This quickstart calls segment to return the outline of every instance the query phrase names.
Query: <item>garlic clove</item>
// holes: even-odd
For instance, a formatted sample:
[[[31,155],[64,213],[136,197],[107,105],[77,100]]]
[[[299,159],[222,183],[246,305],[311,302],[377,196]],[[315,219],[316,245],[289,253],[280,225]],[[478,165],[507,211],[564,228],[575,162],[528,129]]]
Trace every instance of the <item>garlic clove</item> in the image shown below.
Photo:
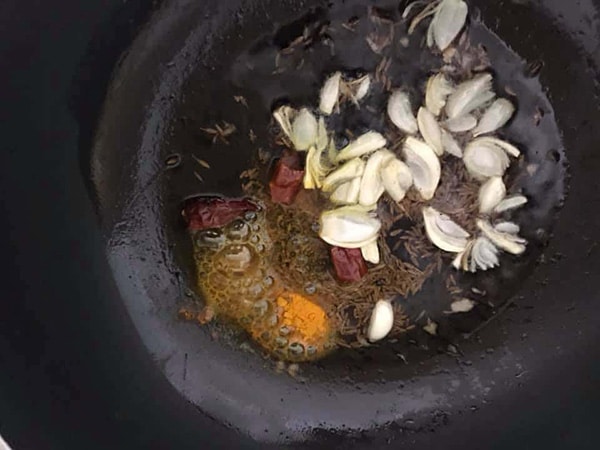
[[[377,203],[380,198],[383,194],[385,190],[380,175],[380,169],[383,162],[393,156],[388,150],[380,150],[371,155],[366,164],[365,170],[361,182],[359,198],[359,204],[367,206]]]
[[[480,270],[486,271],[499,265],[498,249],[487,237],[479,237],[475,242],[472,248],[471,253],[472,262],[475,266],[473,272],[479,269]]]
[[[458,158],[463,158],[463,152],[460,146],[454,137],[446,130],[442,129],[441,132],[442,138],[442,142],[445,152],[454,156]]]
[[[489,101],[493,99],[495,95],[492,91],[492,75],[486,73],[477,76],[470,80],[462,83],[457,88],[449,97],[446,106],[446,111],[449,119],[452,119],[469,114],[474,110],[482,106]]]
[[[445,107],[448,96],[455,90],[451,83],[443,73],[439,73],[429,78],[426,89],[426,107],[435,117],[439,116],[443,108]]]
[[[337,162],[344,161],[363,156],[385,147],[387,143],[386,139],[378,132],[371,131],[362,135],[352,142],[338,153],[336,159]]]
[[[392,330],[394,322],[394,311],[391,302],[381,300],[376,303],[372,313],[367,333],[369,341],[376,342],[385,338]]]
[[[413,137],[408,137],[404,144],[403,151],[406,163],[410,168],[413,178],[414,185],[424,200],[428,200],[432,199],[439,184],[441,176],[441,164],[434,150],[425,143]]]
[[[444,122],[444,127],[449,131],[453,133],[461,133],[470,131],[477,127],[477,120],[474,115],[469,114],[465,114],[467,115],[460,116],[453,119],[450,119]]]
[[[490,145],[476,140],[467,145],[463,156],[463,160],[467,169],[472,176],[479,180],[486,180],[491,177],[502,177],[510,164],[509,158],[502,149],[494,145]]]
[[[331,245],[346,248],[360,248],[372,242],[377,240],[379,232],[381,228],[381,222],[363,208],[355,207],[345,207],[330,211],[322,212],[321,219],[320,236],[323,240]]]
[[[454,313],[466,313],[472,311],[476,305],[477,304],[473,301],[465,298],[454,302],[451,305],[451,312]]]
[[[522,195],[515,195],[505,199],[499,204],[495,207],[494,212],[498,214],[522,207],[523,206],[528,203],[528,199]]]
[[[361,179],[362,178],[358,177],[350,181],[347,181],[339,185],[333,192],[330,197],[330,201],[335,204],[342,205],[353,205],[358,203],[359,194],[360,192]]]
[[[503,127],[512,117],[515,111],[514,105],[507,99],[500,98],[493,102],[491,106],[487,109],[476,127],[473,131],[473,135],[476,136],[483,134],[491,133]]]
[[[503,201],[506,196],[506,187],[501,177],[496,176],[491,178],[482,185],[479,192],[479,201],[480,213],[485,214],[489,214]]]
[[[443,0],[438,7],[431,25],[432,27],[434,40],[440,51],[446,50],[458,35],[465,25],[468,13],[468,6],[463,0]]]
[[[322,113],[326,115],[331,115],[339,99],[341,78],[341,72],[336,72],[327,79],[321,91],[320,98],[320,103],[319,108]]]
[[[525,252],[527,241],[517,236],[511,234],[500,232],[494,229],[490,223],[479,218],[477,221],[477,226],[492,243],[501,249],[507,252],[515,255],[519,255]]]
[[[447,215],[443,214],[431,207],[425,207],[423,210],[423,216],[427,235],[432,243],[444,251],[457,253],[462,252],[467,248],[468,240],[470,236],[464,229],[450,219]]]
[[[413,112],[410,100],[408,94],[400,90],[396,90],[389,98],[387,110],[389,118],[395,126],[405,133],[412,135],[418,133],[418,124]]]
[[[427,108],[421,107],[418,112],[417,121],[420,132],[426,142],[435,152],[438,156],[442,156],[444,152],[444,146],[443,148],[441,129],[435,117]]]
[[[410,168],[403,162],[396,158],[393,158],[386,163],[381,169],[381,178],[385,189],[395,202],[399,202],[403,200],[407,192],[413,184],[413,177]]]
[[[377,241],[375,241],[362,247],[361,248],[361,253],[365,261],[369,262],[376,265],[380,263],[380,254],[379,247]]]
[[[322,190],[325,192],[332,192],[338,185],[351,180],[357,177],[362,177],[365,169],[366,163],[359,158],[356,158],[349,161],[333,172],[326,177],[323,183]]]
[[[504,151],[510,156],[517,158],[519,157],[521,153],[519,149],[513,145],[505,141],[496,138],[490,137],[480,137],[472,141],[474,143],[491,146],[496,146]]]
[[[520,226],[514,223],[510,222],[500,222],[494,226],[494,229],[499,232],[517,235],[520,233]]]
[[[318,135],[318,125],[317,120],[313,114],[307,109],[303,108],[296,116],[292,124],[292,143],[297,151],[306,151],[316,143]]]

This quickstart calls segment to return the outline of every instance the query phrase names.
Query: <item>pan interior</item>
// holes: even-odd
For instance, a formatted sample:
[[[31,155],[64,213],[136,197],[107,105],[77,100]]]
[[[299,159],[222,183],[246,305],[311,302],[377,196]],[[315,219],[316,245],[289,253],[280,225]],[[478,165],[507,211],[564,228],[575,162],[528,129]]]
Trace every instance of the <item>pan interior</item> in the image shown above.
[[[281,373],[240,335],[218,324],[202,328],[177,321],[177,308],[195,296],[190,242],[179,219],[180,200],[195,193],[241,196],[239,174],[253,165],[259,147],[268,150],[270,113],[274,105],[282,101],[312,104],[325,75],[338,69],[373,72],[380,58],[369,50],[359,33],[327,37],[302,51],[303,65],[274,76],[278,53],[304,31],[325,24],[334,27],[368,15],[368,2],[354,1],[324,5],[319,2],[204,2],[201,9],[193,2],[173,1],[157,13],[115,74],[98,133],[92,161],[95,187],[108,239],[108,256],[137,328],[174,386],[209,414],[261,440],[302,439],[316,429],[337,430],[342,423],[353,430],[377,428],[411,415],[416,428],[432,421],[431,412],[440,408],[462,410],[475,398],[484,399],[487,385],[506,375],[516,361],[505,355],[501,366],[491,357],[477,363],[477,371],[490,377],[483,383],[465,381],[465,373],[455,361],[468,361],[485,350],[507,345],[516,337],[495,324],[467,341],[463,337],[496,314],[497,309],[516,294],[527,296],[532,284],[527,282],[552,234],[554,223],[565,196],[566,156],[570,149],[561,131],[573,117],[561,114],[553,100],[566,90],[559,72],[559,55],[576,55],[582,52],[562,30],[556,29],[549,11],[532,4],[519,4],[505,10],[488,2],[470,2],[472,39],[487,49],[499,88],[509,87],[518,97],[518,114],[506,134],[526,150],[525,164],[536,168],[536,177],[514,177],[514,184],[532,199],[532,205],[516,217],[531,245],[526,257],[509,263],[499,274],[487,275],[468,281],[489,294],[495,308],[483,307],[461,317],[442,315],[443,287],[433,283],[408,305],[415,316],[423,306],[437,311],[443,335],[435,339],[419,331],[395,342],[370,349],[340,351],[323,361],[301,367],[300,380]],[[422,32],[410,47],[398,55],[399,65],[394,67],[397,85],[421,84],[433,63],[417,49]],[[226,143],[215,143],[201,129],[224,121],[235,124],[237,131]],[[181,154],[184,163],[176,170],[165,170],[164,161],[170,154]],[[398,2],[378,2],[383,12],[400,15]],[[586,105],[564,105],[559,106],[576,117]],[[541,76],[531,77],[532,63],[546,63]],[[202,170],[191,155],[208,162],[212,169]],[[534,125],[534,115],[543,113],[538,127]],[[250,129],[258,136],[254,143],[249,140]],[[527,33],[517,31],[526,24]]]

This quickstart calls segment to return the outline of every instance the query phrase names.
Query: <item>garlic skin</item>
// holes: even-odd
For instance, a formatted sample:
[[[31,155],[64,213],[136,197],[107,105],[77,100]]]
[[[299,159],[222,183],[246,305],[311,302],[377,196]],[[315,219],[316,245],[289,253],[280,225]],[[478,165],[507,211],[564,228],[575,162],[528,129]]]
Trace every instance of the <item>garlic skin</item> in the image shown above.
[[[391,332],[394,322],[394,313],[393,308],[390,302],[381,300],[376,303],[376,304],[373,310],[368,328],[367,335],[369,341],[374,343],[383,339]]]

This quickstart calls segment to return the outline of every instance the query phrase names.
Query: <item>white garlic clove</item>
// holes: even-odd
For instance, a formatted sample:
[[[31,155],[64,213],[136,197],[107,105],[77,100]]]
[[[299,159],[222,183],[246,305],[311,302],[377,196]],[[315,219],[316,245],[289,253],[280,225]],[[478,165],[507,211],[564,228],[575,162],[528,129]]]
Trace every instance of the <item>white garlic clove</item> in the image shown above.
[[[474,129],[477,125],[477,120],[474,115],[469,114],[465,114],[467,115],[460,116],[453,119],[450,119],[444,122],[444,127],[449,131],[453,133],[461,133],[470,131]]]
[[[363,100],[369,93],[371,85],[371,79],[369,75],[367,75],[358,80],[358,85],[356,91],[355,98],[358,102],[359,101]]]
[[[461,116],[465,116],[494,98],[495,94],[492,91],[492,75],[486,73],[479,75],[468,81],[461,83],[448,99],[446,106],[446,111],[449,119],[453,119]]]
[[[318,151],[322,152],[328,148],[329,142],[329,138],[326,127],[325,122],[323,117],[320,117],[318,123],[316,146]]]
[[[510,222],[500,222],[494,226],[494,229],[499,232],[511,234],[516,235],[520,233],[520,226],[514,223]]]
[[[441,175],[441,164],[434,150],[425,143],[413,137],[408,137],[404,144],[403,151],[406,163],[410,168],[413,178],[414,185],[424,200],[429,200],[433,198],[440,181]]]
[[[291,122],[296,115],[297,111],[290,107],[286,105],[279,108],[273,112],[273,116],[277,122],[281,129],[287,137],[291,140],[293,135],[292,124]]]
[[[326,242],[331,245],[346,248],[360,248],[377,240],[379,232],[381,228],[381,222],[370,213],[365,210],[365,208],[349,206],[330,211],[323,212],[321,218],[320,237]]]
[[[375,241],[362,247],[361,248],[361,253],[365,261],[369,262],[376,265],[380,263],[380,254],[379,247],[377,241]]]
[[[442,136],[442,142],[445,152],[454,156],[458,158],[463,158],[463,152],[460,146],[456,140],[452,135],[452,134],[442,128],[441,132]]]
[[[442,156],[444,152],[444,149],[442,141],[441,129],[435,117],[427,108],[421,107],[418,112],[417,119],[419,130],[426,143],[435,151],[438,156]]]
[[[366,164],[365,170],[361,182],[359,198],[359,204],[366,206],[377,203],[380,198],[383,194],[385,190],[380,175],[380,170],[383,162],[393,156],[388,150],[380,150],[371,155]]]
[[[499,214],[515,209],[519,208],[523,206],[528,203],[528,199],[522,195],[516,195],[507,198],[503,200],[500,204],[498,204],[494,210],[494,212]]]
[[[506,196],[506,187],[501,177],[496,176],[491,178],[482,185],[479,192],[479,201],[480,213],[485,214],[489,214],[503,201]]]
[[[376,303],[371,316],[367,336],[370,342],[376,342],[385,338],[392,330],[394,322],[394,311],[391,302],[381,300]]]
[[[479,180],[485,180],[491,177],[502,177],[510,164],[509,158],[503,150],[496,146],[474,141],[467,145],[463,156],[463,160],[467,169],[472,176]]]
[[[443,0],[438,7],[435,15],[431,24],[434,40],[440,51],[446,50],[458,35],[465,25],[468,13],[468,6],[463,0]]]
[[[317,120],[313,114],[307,109],[303,108],[296,116],[292,124],[292,143],[297,151],[306,151],[316,143],[318,135],[318,125]]]
[[[327,173],[327,168],[323,162],[323,157],[324,149],[319,150],[315,147],[311,147],[307,154],[305,171],[304,184],[305,189],[319,189],[323,186],[323,181]]]
[[[527,241],[517,236],[510,234],[497,231],[489,222],[479,219],[477,221],[477,226],[492,243],[501,249],[507,252],[515,255],[519,255],[525,252]]]
[[[326,177],[323,183],[322,190],[325,192],[332,192],[338,185],[351,180],[357,177],[362,177],[365,169],[366,163],[359,158],[356,158],[349,161],[333,172]]]
[[[472,271],[481,270],[486,271],[499,266],[498,249],[487,237],[479,237],[474,244],[471,251]]]
[[[336,159],[338,162],[360,157],[380,149],[386,146],[387,142],[385,138],[380,133],[371,131],[362,135],[352,142],[338,153]]]
[[[479,122],[478,126],[473,131],[473,135],[476,136],[483,134],[491,133],[503,127],[512,117],[515,111],[514,105],[507,99],[500,98],[493,102],[491,106],[487,109]]]
[[[412,135],[418,133],[418,124],[413,112],[410,100],[408,94],[400,90],[396,90],[390,97],[387,109],[388,115],[393,124],[405,133]]]
[[[455,90],[451,83],[443,73],[439,73],[429,78],[426,89],[426,107],[435,117],[439,116],[443,108],[445,107],[448,96]]]
[[[490,146],[494,146],[499,148],[506,152],[509,155],[518,158],[521,153],[519,149],[513,145],[505,141],[496,138],[490,137],[480,137],[472,141],[472,143]]]
[[[319,108],[322,113],[326,115],[331,115],[339,99],[341,76],[341,72],[336,72],[327,79],[321,91],[320,98],[320,104]]]
[[[467,248],[469,233],[450,219],[447,215],[443,214],[431,207],[426,207],[422,209],[427,235],[432,243],[444,251],[457,253],[462,252]]]
[[[454,313],[466,313],[472,311],[476,305],[477,304],[473,301],[465,298],[454,302],[451,305],[451,312]]]
[[[403,200],[407,192],[413,184],[413,177],[410,168],[403,162],[396,158],[393,158],[386,163],[381,169],[381,178],[386,191],[394,201],[399,202]]]
[[[332,193],[330,197],[330,201],[335,204],[340,205],[353,205],[358,203],[358,199],[360,191],[361,178],[358,177],[352,180],[344,182],[337,187]]]

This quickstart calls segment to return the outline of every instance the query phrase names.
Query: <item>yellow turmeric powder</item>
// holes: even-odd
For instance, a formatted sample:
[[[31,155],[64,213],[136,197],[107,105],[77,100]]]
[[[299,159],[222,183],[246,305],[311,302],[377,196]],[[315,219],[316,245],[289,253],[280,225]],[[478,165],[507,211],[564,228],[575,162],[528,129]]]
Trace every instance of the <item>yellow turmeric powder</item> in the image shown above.
[[[333,333],[331,324],[324,310],[314,302],[297,293],[284,292],[277,297],[275,304],[277,309],[276,314],[265,321],[254,322],[250,329],[252,336],[266,348],[273,353],[287,360],[302,361],[316,359],[329,352],[333,347]]]

